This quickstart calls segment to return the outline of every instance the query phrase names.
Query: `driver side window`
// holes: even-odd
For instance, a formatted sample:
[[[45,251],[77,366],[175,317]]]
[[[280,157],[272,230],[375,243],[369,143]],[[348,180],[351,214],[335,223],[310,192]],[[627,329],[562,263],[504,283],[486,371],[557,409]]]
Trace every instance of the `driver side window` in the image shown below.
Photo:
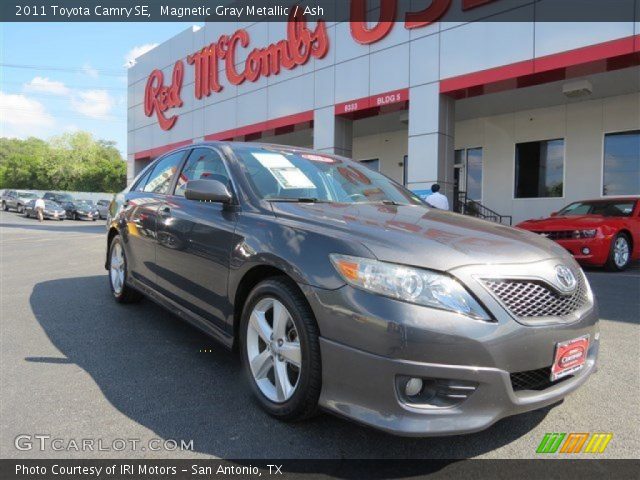
[[[209,148],[195,148],[189,156],[177,180],[175,191],[175,195],[180,196],[184,196],[187,182],[193,180],[204,179],[221,181],[220,182],[229,187],[229,177],[221,157],[216,151]]]

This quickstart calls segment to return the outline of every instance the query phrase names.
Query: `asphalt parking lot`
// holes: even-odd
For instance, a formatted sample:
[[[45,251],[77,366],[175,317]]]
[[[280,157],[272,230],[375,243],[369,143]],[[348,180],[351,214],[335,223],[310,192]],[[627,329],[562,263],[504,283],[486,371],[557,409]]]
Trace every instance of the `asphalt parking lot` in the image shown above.
[[[584,386],[556,407],[504,419],[486,431],[466,436],[417,439],[394,437],[324,414],[304,423],[283,424],[261,412],[245,386],[237,358],[194,329],[147,300],[136,305],[118,306],[110,296],[104,264],[104,222],[49,221],[42,223],[3,211],[0,220],[0,253],[1,259],[0,374],[2,387],[0,457],[5,458],[206,458],[536,458],[535,450],[546,432],[613,432],[613,439],[601,458],[639,458],[640,442],[636,426],[640,425],[640,325],[640,269],[637,265],[627,272],[615,274],[593,269],[587,273],[602,308],[600,370]],[[17,450],[13,441],[19,435],[43,434],[62,439],[103,439],[108,446],[115,439],[169,439],[193,441],[193,451],[99,451],[79,452],[65,448],[61,451]]]

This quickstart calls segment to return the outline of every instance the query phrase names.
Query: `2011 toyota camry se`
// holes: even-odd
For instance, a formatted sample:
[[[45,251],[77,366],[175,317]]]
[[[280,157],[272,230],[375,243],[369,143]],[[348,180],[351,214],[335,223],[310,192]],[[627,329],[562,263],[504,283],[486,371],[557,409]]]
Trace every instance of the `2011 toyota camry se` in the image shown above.
[[[554,242],[535,234],[428,207],[411,192],[382,175],[345,158],[292,147],[261,144],[216,142],[191,145],[165,154],[142,171],[129,188],[116,196],[109,213],[106,262],[112,294],[117,302],[135,302],[144,294],[239,353],[248,380],[260,404],[272,415],[285,421],[307,418],[320,408],[395,434],[421,436],[465,433],[484,429],[503,417],[554,404],[582,385],[595,370],[599,343],[598,312],[588,281],[571,254]]]

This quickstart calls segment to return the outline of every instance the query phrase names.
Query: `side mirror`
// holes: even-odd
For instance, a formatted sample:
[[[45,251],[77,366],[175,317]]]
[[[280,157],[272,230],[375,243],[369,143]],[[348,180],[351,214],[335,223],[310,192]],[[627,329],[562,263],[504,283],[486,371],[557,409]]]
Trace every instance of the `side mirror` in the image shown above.
[[[206,180],[200,179],[187,182],[185,190],[185,198],[192,200],[207,201],[219,203],[228,204],[232,202],[232,196],[226,185],[217,180]]]
[[[554,217],[558,215],[558,212],[553,212],[549,215],[552,217]]]

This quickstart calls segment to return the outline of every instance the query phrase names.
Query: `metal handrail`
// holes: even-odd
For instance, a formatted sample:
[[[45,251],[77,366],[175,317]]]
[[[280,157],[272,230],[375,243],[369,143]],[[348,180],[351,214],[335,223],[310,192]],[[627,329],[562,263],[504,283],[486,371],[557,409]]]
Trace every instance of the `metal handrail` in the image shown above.
[[[508,225],[512,225],[512,216],[508,215],[502,215],[492,210],[478,202],[469,198],[466,192],[460,190],[455,198],[454,211],[467,215],[473,216],[503,224],[505,219],[508,221]]]

